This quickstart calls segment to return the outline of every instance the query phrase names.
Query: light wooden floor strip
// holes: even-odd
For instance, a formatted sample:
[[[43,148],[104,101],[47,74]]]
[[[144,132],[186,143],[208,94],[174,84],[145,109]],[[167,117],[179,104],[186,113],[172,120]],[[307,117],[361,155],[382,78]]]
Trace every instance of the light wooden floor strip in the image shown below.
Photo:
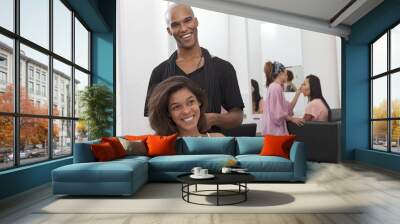
[[[49,185],[43,186],[0,202],[0,223],[31,224],[65,224],[69,223],[78,224],[173,224],[256,224],[266,223],[271,224],[317,224],[321,223],[332,224],[396,224],[400,223],[400,174],[390,172],[356,163],[335,164],[317,163],[309,163],[308,182],[320,185],[337,195],[349,203],[356,202],[362,202],[367,205],[360,214],[37,214],[32,212],[54,199]]]

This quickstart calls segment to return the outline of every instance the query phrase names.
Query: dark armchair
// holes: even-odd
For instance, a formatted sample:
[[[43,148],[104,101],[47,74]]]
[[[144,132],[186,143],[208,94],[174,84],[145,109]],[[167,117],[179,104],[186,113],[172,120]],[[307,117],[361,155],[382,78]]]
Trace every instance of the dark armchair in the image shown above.
[[[288,127],[289,133],[293,134],[297,136],[296,140],[301,141],[305,143],[306,155],[308,161],[327,162],[331,162],[336,163],[340,161],[341,143],[341,109],[331,109],[331,117],[330,121],[326,122],[318,122],[312,121],[306,122],[304,126],[300,127],[288,121]]]
[[[250,123],[246,124],[242,124],[239,126],[234,128],[228,129],[222,129],[221,131],[225,136],[240,137],[245,137],[243,136],[251,137],[256,136],[256,134],[257,124],[253,123]]]

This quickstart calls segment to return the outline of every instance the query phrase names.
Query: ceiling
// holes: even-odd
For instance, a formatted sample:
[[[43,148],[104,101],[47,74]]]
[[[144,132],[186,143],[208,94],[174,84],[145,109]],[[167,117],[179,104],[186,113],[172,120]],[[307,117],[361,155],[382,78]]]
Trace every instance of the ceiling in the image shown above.
[[[224,1],[252,6],[261,8],[274,10],[307,17],[329,21],[341,10],[346,7],[346,4],[359,2],[360,6],[355,12],[358,11],[358,12],[344,20],[342,24],[347,25],[351,25],[355,22],[361,17],[367,13],[383,1],[383,0],[339,0],[222,0]]]
[[[221,12],[260,20],[314,31],[331,34],[344,37],[349,37],[351,30],[351,26],[363,16],[384,1],[382,0],[171,0],[178,3],[185,3],[197,7]]]
[[[249,0],[245,1],[241,0],[225,0],[225,1],[243,4],[268,9],[299,15],[314,18],[321,19],[329,21],[333,16],[348,4],[352,0]]]

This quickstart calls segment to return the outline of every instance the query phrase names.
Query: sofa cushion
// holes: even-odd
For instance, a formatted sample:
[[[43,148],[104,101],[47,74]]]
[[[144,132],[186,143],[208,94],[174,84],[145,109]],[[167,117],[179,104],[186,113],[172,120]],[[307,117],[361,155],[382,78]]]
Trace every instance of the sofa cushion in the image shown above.
[[[147,140],[148,137],[152,135],[142,135],[138,136],[132,135],[126,135],[122,137],[125,139],[131,141],[137,141],[139,140],[143,142],[146,148],[147,149],[148,149],[146,140]],[[147,152],[146,153],[147,155]]]
[[[235,143],[233,137],[184,137],[181,138],[177,148],[177,154],[191,155],[208,154],[216,154],[235,155]]]
[[[130,195],[134,193],[144,184],[148,181],[148,166],[147,162],[148,158],[143,156],[132,156],[107,162],[100,162],[80,163],[72,164],[58,168],[52,171],[52,178],[53,193],[56,194],[81,195]]]
[[[120,163],[104,162],[98,162],[96,163],[80,163],[67,165],[53,170],[53,181],[64,182],[126,182],[131,181],[131,178],[133,170],[132,166]]]
[[[129,163],[133,161],[138,160],[136,161],[148,162],[148,160],[151,158],[146,156],[130,155],[130,156],[126,156],[126,157],[115,160],[112,161],[115,162],[125,162]]]
[[[186,155],[164,156],[154,157],[149,160],[149,170],[153,172],[156,171],[171,172],[169,171],[178,172],[191,172],[192,167],[202,167],[208,169],[212,172],[218,171],[226,164],[229,159],[236,159],[230,155],[221,155],[209,154],[207,155]]]
[[[139,155],[143,156],[147,155],[147,150],[145,142],[144,142],[140,140],[129,140],[122,138],[118,138],[124,148],[125,152],[126,150],[126,155]]]
[[[282,157],[272,156],[249,155],[239,155],[235,157],[238,161],[241,168],[247,168],[249,172],[293,172],[293,164],[291,160],[286,159]]]
[[[124,159],[120,160],[117,160],[105,162],[79,163],[67,165],[53,170],[53,181],[64,182],[127,182],[132,181],[132,176],[134,172],[141,172],[148,169],[143,168],[147,166],[146,162],[139,159]],[[143,172],[142,176],[143,175],[148,176],[147,172]]]
[[[236,137],[236,143],[237,141],[236,148],[236,155],[251,154],[258,154],[260,153],[264,143],[264,138],[262,137]]]

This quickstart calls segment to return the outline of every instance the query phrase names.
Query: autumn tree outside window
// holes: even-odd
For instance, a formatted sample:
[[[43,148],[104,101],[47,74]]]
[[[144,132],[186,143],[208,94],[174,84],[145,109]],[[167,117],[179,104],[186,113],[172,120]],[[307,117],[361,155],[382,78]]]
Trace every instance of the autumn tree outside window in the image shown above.
[[[388,30],[371,43],[370,47],[371,63],[371,67],[370,84],[371,88],[370,92],[371,98],[371,113],[370,117],[371,129],[371,149],[395,153],[400,153],[400,66],[400,25],[398,24]]]
[[[80,120],[79,101],[79,92],[90,84],[90,32],[87,26],[64,0],[0,0],[1,11],[0,20],[0,171],[17,167],[72,155],[74,142],[85,141],[88,135],[85,123]],[[19,21],[18,25],[13,23]]]

